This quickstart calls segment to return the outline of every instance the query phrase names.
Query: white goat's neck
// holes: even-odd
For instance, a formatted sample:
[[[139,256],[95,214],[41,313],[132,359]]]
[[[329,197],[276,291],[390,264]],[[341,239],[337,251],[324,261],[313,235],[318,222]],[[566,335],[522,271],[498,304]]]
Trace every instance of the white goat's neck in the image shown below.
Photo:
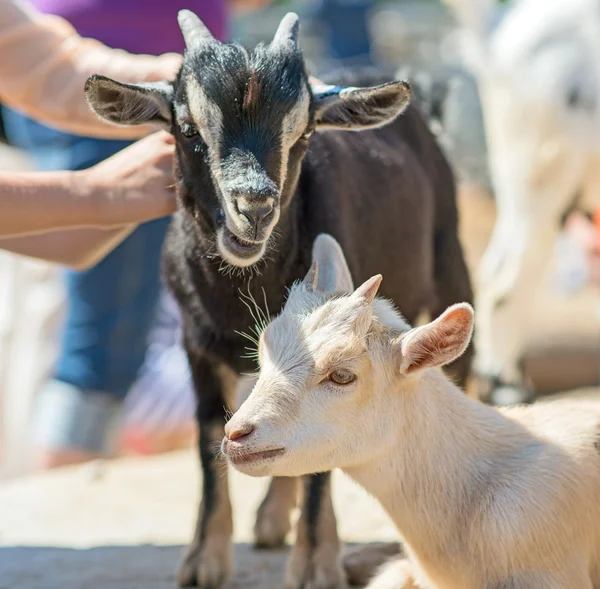
[[[408,550],[428,575],[437,571],[446,578],[453,567],[449,560],[459,537],[471,515],[485,495],[486,486],[492,483],[493,462],[502,459],[506,464],[506,458],[527,435],[519,426],[496,411],[470,399],[437,371],[431,370],[416,383],[415,390],[390,391],[391,402],[390,411],[398,415],[399,425],[396,438],[382,440],[383,452],[370,462],[345,468],[345,472],[379,500],[395,523],[405,541]]]

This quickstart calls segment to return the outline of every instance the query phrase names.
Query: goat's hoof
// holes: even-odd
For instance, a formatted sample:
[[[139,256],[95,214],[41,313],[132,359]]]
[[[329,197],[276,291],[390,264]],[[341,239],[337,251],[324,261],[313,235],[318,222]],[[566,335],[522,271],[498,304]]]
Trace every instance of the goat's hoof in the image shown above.
[[[201,589],[218,589],[231,577],[232,569],[232,545],[230,537],[210,537],[205,540],[201,546],[194,541],[189,547],[180,566],[177,578],[180,587],[197,587]]]
[[[312,552],[294,547],[288,561],[285,580],[285,589],[347,589],[347,579],[342,565],[338,543],[334,545],[317,546]]]

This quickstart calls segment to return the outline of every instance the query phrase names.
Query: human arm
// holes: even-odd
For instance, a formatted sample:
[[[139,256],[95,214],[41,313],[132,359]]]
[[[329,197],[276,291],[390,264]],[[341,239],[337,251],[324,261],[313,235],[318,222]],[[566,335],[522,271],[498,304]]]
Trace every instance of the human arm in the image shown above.
[[[172,171],[173,138],[167,132],[159,132],[143,139],[122,151],[87,170],[40,173],[0,173],[0,239],[28,234],[43,233],[72,228],[90,227],[107,229],[146,221],[168,215],[174,211],[176,204]]]
[[[82,270],[92,267],[100,261],[132,233],[136,225],[127,226],[110,229],[100,229],[86,228],[62,230],[53,232],[8,238],[0,238],[0,249],[22,255],[41,259],[70,267],[76,270]]]
[[[17,0],[0,0],[0,100],[6,105],[19,109],[31,117],[66,131],[86,136],[117,139],[134,139],[148,134],[150,127],[120,127],[99,119],[86,105],[83,89],[88,76],[99,73],[124,82],[139,82],[174,78],[180,66],[182,58],[179,54],[168,54],[157,57],[130,54],[124,51],[109,48],[94,40],[81,38],[68,22],[56,16],[42,15],[28,5]]]

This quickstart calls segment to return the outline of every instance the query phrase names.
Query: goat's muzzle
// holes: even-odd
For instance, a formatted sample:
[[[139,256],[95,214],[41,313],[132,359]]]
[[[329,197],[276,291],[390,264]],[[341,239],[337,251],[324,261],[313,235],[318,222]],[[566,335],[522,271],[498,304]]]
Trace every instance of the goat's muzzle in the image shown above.
[[[229,195],[226,205],[226,217],[224,225],[220,231],[219,242],[221,253],[231,263],[241,266],[251,265],[261,259],[272,231],[279,219],[279,195],[251,194],[237,192]]]
[[[269,190],[259,194],[249,193],[242,193],[236,192],[231,195],[233,203],[233,209],[237,217],[234,223],[239,233],[240,237],[249,241],[254,241],[259,242],[263,241],[268,237],[273,226],[277,222],[278,214],[278,208],[279,194],[275,191]]]
[[[255,428],[253,424],[249,423],[233,424],[231,420],[225,427],[225,435],[222,441],[221,448],[222,452],[232,464],[238,466],[248,464],[253,464],[269,460],[279,456],[285,452],[285,449],[281,447],[261,447],[257,444],[254,436]]]
[[[241,198],[236,200],[236,207],[239,214],[246,222],[253,235],[254,240],[258,239],[259,233],[263,233],[265,227],[269,228],[274,212],[274,202],[272,198],[257,200],[259,201],[253,201],[245,198]]]

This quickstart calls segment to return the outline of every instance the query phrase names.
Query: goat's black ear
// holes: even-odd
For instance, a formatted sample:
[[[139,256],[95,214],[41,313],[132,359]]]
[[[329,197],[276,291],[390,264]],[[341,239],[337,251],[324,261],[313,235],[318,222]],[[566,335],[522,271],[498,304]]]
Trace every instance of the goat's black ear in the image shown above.
[[[139,125],[149,123],[158,124],[170,130],[172,118],[173,85],[168,81],[134,84],[125,84],[96,74],[88,79],[85,86],[85,95],[89,106],[100,117],[114,123],[122,125]]]
[[[411,92],[410,85],[406,82],[400,81],[367,88],[324,86],[313,86],[313,92],[316,108],[317,130],[334,129],[359,130],[380,127],[392,121],[405,110],[410,102]]]

